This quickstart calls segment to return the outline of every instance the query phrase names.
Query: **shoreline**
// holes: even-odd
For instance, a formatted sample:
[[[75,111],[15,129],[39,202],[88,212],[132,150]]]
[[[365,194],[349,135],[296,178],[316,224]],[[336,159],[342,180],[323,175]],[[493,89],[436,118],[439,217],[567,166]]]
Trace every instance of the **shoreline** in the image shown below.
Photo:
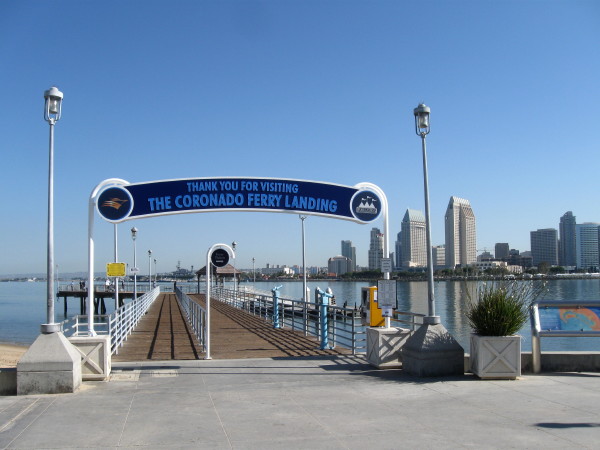
[[[23,344],[0,342],[0,368],[11,368],[16,367],[17,363],[30,346],[27,344]]]

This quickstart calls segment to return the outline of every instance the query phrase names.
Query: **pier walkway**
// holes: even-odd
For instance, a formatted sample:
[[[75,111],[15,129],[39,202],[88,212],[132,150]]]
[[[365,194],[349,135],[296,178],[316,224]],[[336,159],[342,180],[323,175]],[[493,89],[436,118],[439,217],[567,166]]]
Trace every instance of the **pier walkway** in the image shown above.
[[[306,337],[303,333],[286,329],[273,329],[273,325],[260,318],[247,313],[217,300],[211,298],[211,358],[216,359],[234,359],[336,355],[351,354],[350,350],[339,347],[332,350],[320,350],[317,340],[312,337]],[[195,360],[204,358],[204,351],[191,331],[174,293],[164,293],[159,296],[116,355],[112,357],[114,362],[157,360]],[[204,294],[193,294],[189,296],[204,307]]]

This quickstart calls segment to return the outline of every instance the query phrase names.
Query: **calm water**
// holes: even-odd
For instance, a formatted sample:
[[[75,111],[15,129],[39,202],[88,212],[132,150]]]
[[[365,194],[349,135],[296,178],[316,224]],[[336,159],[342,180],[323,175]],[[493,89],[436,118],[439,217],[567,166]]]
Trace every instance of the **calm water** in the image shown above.
[[[39,333],[39,326],[46,321],[46,283],[30,282],[2,282],[0,286],[0,342],[31,343]],[[468,352],[470,330],[464,314],[468,299],[464,292],[465,287],[463,283],[454,281],[435,282],[436,313],[441,316],[442,323],[446,327]],[[548,280],[547,291],[541,298],[551,300],[600,300],[600,279],[587,279],[585,280]],[[427,282],[399,282],[397,286],[398,294],[398,309],[427,314]],[[307,283],[313,297],[316,286],[322,289],[331,288],[339,306],[346,302],[350,306],[360,303],[361,288],[370,284],[365,282],[320,281]],[[600,350],[600,338],[542,338],[542,350]],[[270,292],[273,287],[281,285],[280,296],[284,298],[302,298],[302,282],[257,282],[253,285],[260,290]],[[531,349],[531,336],[529,323],[519,332],[523,337],[522,347],[525,352]],[[79,300],[70,299],[67,315],[71,316],[79,313]],[[63,321],[63,305],[62,299],[55,304],[56,321]],[[112,312],[114,306],[112,300],[106,299],[107,313]],[[251,287],[254,283],[242,283],[242,285]],[[164,284],[168,289],[172,288],[172,283]]]

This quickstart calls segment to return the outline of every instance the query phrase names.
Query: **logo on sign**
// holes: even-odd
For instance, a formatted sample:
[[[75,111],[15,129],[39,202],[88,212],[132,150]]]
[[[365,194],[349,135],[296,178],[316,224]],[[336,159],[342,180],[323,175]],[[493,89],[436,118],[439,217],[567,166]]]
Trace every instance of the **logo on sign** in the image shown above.
[[[214,266],[219,267],[223,267],[227,265],[229,261],[229,254],[225,249],[219,248],[215,250],[214,250],[211,255],[211,261]]]
[[[129,191],[121,187],[109,187],[100,194],[97,201],[97,208],[100,215],[108,221],[117,222],[126,218],[131,212],[133,208],[133,199]]]
[[[381,202],[378,196],[374,192],[366,190],[356,192],[351,201],[351,210],[354,217],[363,222],[368,222],[376,219],[380,213],[381,207]]]

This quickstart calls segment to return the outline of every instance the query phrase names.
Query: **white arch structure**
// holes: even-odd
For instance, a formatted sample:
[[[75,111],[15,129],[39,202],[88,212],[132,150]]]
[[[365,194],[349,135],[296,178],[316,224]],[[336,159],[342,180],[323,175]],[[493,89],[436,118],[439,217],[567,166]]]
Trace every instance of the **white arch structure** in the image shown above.
[[[91,192],[88,210],[88,336],[95,336],[93,307],[94,295],[94,209],[104,219],[113,223],[120,223],[128,220],[175,214],[190,213],[235,211],[272,212],[313,215],[352,221],[364,224],[374,222],[381,214],[383,218],[383,257],[389,259],[389,219],[387,198],[382,190],[372,183],[364,182],[351,186],[303,180],[245,177],[223,177],[219,178],[206,178],[167,180],[132,184],[123,179],[113,178],[102,181]],[[384,272],[384,279],[390,279],[390,272]]]

